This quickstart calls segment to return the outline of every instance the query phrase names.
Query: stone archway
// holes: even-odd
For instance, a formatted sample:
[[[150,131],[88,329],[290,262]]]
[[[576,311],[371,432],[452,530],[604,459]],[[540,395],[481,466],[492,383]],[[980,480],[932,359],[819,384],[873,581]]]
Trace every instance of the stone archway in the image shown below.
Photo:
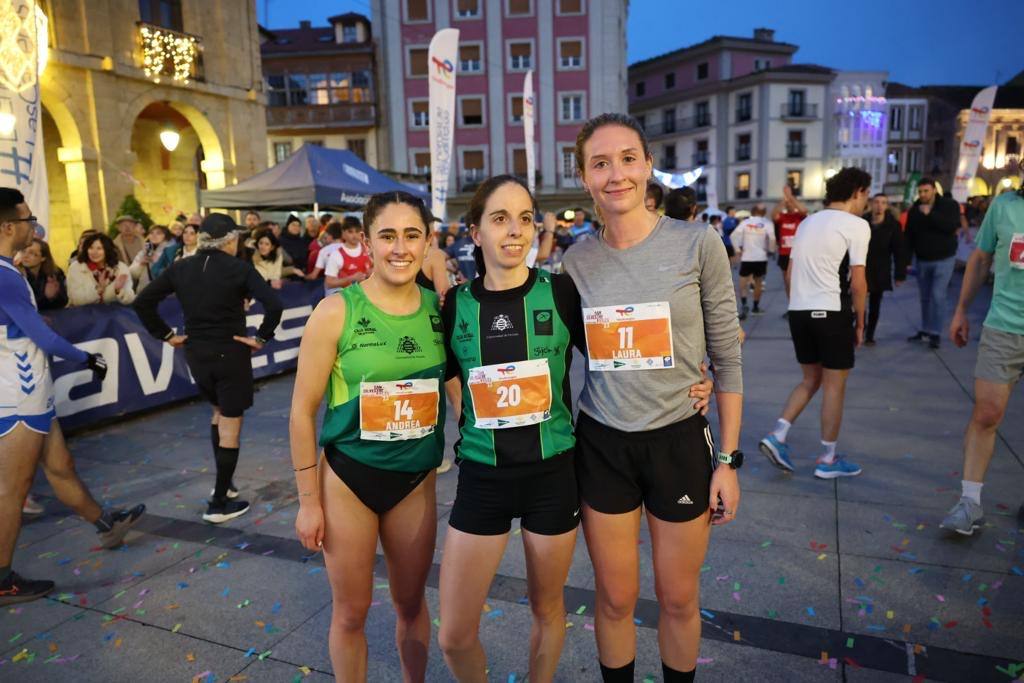
[[[59,96],[45,88],[41,88],[42,115],[41,122],[50,196],[50,220],[48,240],[58,261],[73,249],[78,236],[84,229],[93,227],[87,174],[82,141],[78,126],[70,110]]]

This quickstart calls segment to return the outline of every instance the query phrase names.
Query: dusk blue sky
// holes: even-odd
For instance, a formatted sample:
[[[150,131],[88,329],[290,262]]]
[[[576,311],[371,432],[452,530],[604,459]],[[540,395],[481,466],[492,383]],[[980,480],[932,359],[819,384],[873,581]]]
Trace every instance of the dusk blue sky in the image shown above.
[[[760,26],[776,29],[776,39],[798,45],[795,62],[813,63],[844,70],[888,70],[891,80],[911,85],[941,84],[980,85],[1003,83],[1024,68],[1024,3],[1020,0],[853,0],[798,1],[789,0],[631,0],[627,32],[629,64],[702,41],[715,34],[751,37],[753,28]],[[256,0],[259,19],[268,28],[294,28],[304,18],[317,25],[326,25],[326,17],[349,11],[370,15],[370,0]]]

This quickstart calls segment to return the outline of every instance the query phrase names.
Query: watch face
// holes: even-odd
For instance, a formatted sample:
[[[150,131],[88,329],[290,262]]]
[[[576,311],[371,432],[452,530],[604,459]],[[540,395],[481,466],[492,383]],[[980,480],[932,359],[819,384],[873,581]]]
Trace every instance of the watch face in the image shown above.
[[[731,466],[733,469],[737,469],[741,467],[743,463],[744,456],[742,451],[736,450],[731,454],[732,460]]]

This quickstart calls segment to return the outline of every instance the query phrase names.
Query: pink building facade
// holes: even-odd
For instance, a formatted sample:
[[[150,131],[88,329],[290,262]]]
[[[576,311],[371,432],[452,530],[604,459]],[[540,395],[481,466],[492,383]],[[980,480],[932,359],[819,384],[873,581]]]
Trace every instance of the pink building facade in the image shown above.
[[[536,106],[535,143],[538,195],[547,205],[558,196],[580,193],[572,162],[572,151],[581,123],[597,113],[626,110],[626,51],[624,30],[628,0],[372,0],[372,10],[379,32],[375,28],[381,98],[381,168],[391,171],[429,175],[427,50],[433,34],[446,27],[460,30],[457,71],[453,177],[451,182],[455,203],[470,193],[483,178],[502,173],[526,176],[525,144],[522,120],[522,91],[526,72],[532,68]]]

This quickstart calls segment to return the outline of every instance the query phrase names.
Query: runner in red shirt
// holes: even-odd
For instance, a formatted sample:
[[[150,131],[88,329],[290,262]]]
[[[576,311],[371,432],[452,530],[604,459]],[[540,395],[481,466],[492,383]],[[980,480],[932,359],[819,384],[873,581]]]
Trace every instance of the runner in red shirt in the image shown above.
[[[777,263],[784,274],[788,268],[792,246],[799,224],[808,216],[808,210],[794,195],[791,186],[787,183],[783,188],[783,198],[772,210],[771,217],[775,226],[778,249]],[[789,294],[789,285],[786,281],[787,298]]]

